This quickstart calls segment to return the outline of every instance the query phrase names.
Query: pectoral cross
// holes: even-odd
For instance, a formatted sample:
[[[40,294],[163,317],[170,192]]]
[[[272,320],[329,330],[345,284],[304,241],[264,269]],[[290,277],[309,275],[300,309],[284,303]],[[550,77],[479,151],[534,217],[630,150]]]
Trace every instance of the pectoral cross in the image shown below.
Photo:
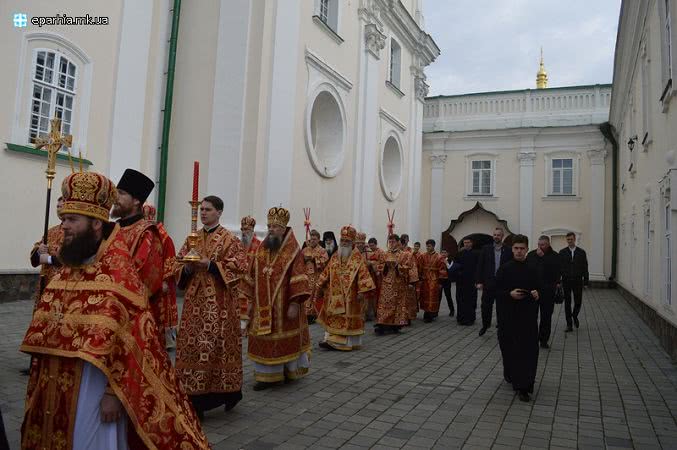
[[[61,118],[55,118],[50,121],[51,128],[47,138],[36,138],[35,148],[39,149],[45,147],[48,154],[48,164],[46,172],[48,183],[48,188],[50,188],[56,172],[55,168],[56,162],[56,155],[62,146],[68,147],[72,147],[72,135],[61,135]],[[71,162],[71,168],[73,171],[72,162]]]

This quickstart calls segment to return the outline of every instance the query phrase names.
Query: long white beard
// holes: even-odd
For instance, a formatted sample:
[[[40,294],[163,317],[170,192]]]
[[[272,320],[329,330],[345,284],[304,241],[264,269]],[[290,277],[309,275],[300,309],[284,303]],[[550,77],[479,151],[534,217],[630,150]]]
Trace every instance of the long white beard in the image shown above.
[[[343,258],[348,258],[351,254],[353,249],[351,248],[353,247],[347,247],[341,246],[340,249],[340,256]]]

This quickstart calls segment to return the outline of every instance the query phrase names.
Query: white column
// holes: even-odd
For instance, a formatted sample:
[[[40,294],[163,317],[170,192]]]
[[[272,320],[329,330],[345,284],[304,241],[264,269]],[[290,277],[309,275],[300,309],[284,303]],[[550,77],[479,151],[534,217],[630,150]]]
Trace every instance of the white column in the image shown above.
[[[109,150],[110,160],[108,175],[116,183],[126,168],[132,168],[147,172],[149,168],[141,167],[143,149],[141,149],[144,127],[146,88],[153,13],[153,2],[144,2],[125,0],[122,9],[122,17],[115,89],[111,142]],[[156,151],[156,149],[146,149],[150,151]]]
[[[211,134],[207,180],[207,194],[220,196],[224,202],[222,222],[231,231],[239,229],[239,202],[241,163],[243,147],[243,134],[245,107],[247,57],[251,2],[247,0],[221,0],[217,42]],[[248,215],[254,211],[245,211]]]
[[[410,137],[410,150],[409,167],[408,190],[408,229],[412,240],[416,240],[423,241],[429,237],[420,235],[419,225],[421,196],[420,194],[422,153],[422,134],[423,104],[428,92],[428,87],[425,81],[425,76],[422,69],[415,64],[411,67],[412,83],[412,91],[416,95],[412,95],[410,111],[410,125],[409,129]]]
[[[297,128],[296,121],[297,82],[299,62],[299,32],[301,25],[300,0],[278,0],[275,4],[275,23],[273,40],[271,86],[269,90],[268,125],[268,135],[266,139],[266,172],[264,202],[259,217],[266,217],[268,207],[281,205],[285,207],[290,207],[294,148],[294,132]]]
[[[519,212],[519,233],[524,235],[529,238],[530,243],[534,242],[532,234],[533,218],[533,188],[534,166],[536,155],[534,151],[521,151],[518,155],[518,159],[520,163],[520,178],[519,183],[520,189]],[[536,247],[532,244],[531,247]]]
[[[360,54],[360,79],[358,95],[357,138],[354,167],[353,223],[369,236],[374,235],[373,214],[376,183],[378,177],[377,166],[379,154],[378,125],[379,60],[381,51],[385,45],[385,36],[380,32],[375,24],[367,23],[364,27],[364,37],[361,41],[362,50]]]
[[[447,158],[447,154],[431,154],[429,157],[432,165],[431,178],[431,193],[430,216],[430,232],[428,237],[439,241],[443,226],[442,221],[442,210],[444,198],[444,169]]]
[[[607,151],[603,149],[595,149],[587,152],[591,166],[591,174],[590,207],[591,211],[590,228],[590,239],[588,245],[588,256],[590,279],[599,281],[606,280],[604,273],[604,217],[605,181],[605,159],[607,155]]]

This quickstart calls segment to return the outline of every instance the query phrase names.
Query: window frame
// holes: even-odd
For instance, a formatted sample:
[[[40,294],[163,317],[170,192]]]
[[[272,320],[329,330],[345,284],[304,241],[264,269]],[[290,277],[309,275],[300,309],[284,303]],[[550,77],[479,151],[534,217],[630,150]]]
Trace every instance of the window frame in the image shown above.
[[[567,152],[557,151],[543,155],[545,163],[544,167],[545,171],[545,199],[575,199],[579,198],[580,186],[580,153],[576,152]],[[568,159],[572,160],[572,192],[569,194],[555,193],[553,189],[554,170],[553,165],[553,160],[566,160]]]
[[[396,88],[401,91],[402,71],[402,47],[397,40],[393,36],[390,39],[389,66],[388,73],[388,80],[392,86]],[[395,54],[396,50],[397,59],[394,58]],[[394,75],[397,75],[396,80]]]
[[[29,85],[30,87],[28,115],[28,125],[26,137],[26,142],[30,145],[34,145],[34,139],[46,136],[49,132],[49,121],[56,116],[57,112],[61,110],[62,125],[60,133],[74,135],[74,123],[76,106],[78,99],[80,68],[75,60],[57,49],[38,47],[31,51],[31,61]],[[43,79],[37,77],[38,69],[38,58],[40,53],[44,53],[46,62],[48,55],[54,55],[51,71],[52,75],[50,81],[45,80],[43,68]],[[44,117],[42,113],[42,107],[39,107],[37,128],[33,128],[34,102],[44,103],[44,91],[48,89],[50,93],[48,117]],[[60,71],[61,64],[63,60],[67,61],[66,86],[61,87],[59,79],[62,75]],[[72,89],[68,89],[67,84],[69,76],[68,69],[71,64],[74,68],[73,83]],[[36,88],[41,88],[42,92],[40,98],[36,100],[35,93]],[[47,123],[47,130],[42,130],[41,123],[44,118]],[[64,116],[66,111],[70,112],[70,121],[65,120]],[[58,102],[59,95],[63,95],[63,103],[59,107]],[[67,109],[66,102],[69,97],[72,105]],[[36,136],[31,135],[35,132]]]
[[[496,197],[496,181],[497,159],[496,155],[481,153],[476,154],[466,155],[466,197],[471,198],[492,198]],[[487,161],[490,163],[490,179],[489,193],[485,194],[473,191],[473,183],[474,171],[477,170],[482,171],[488,169],[473,169],[473,162],[485,162]],[[480,192],[481,190],[481,174],[480,176]]]
[[[341,22],[341,15],[340,0],[315,0],[313,15],[313,20],[322,28],[339,44],[344,42],[339,33]]]
[[[677,50],[675,47],[674,32],[674,24],[673,20],[675,12],[671,7],[670,0],[663,0],[658,2],[659,17],[660,21],[661,52],[661,69],[662,87],[660,95],[660,101],[662,105],[662,112],[667,113],[669,106],[670,100],[673,95],[675,90],[674,83],[675,67],[677,56]]]

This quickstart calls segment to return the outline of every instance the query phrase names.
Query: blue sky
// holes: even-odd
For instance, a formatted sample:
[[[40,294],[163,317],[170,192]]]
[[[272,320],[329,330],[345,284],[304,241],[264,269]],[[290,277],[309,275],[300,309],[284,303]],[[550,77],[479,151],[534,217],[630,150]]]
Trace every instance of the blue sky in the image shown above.
[[[442,53],[436,61],[426,69],[431,96],[502,90],[534,88],[541,45],[544,52],[545,66],[549,76],[549,87],[604,83],[612,83],[613,62],[617,25],[621,0],[424,0],[425,29],[434,38]]]

